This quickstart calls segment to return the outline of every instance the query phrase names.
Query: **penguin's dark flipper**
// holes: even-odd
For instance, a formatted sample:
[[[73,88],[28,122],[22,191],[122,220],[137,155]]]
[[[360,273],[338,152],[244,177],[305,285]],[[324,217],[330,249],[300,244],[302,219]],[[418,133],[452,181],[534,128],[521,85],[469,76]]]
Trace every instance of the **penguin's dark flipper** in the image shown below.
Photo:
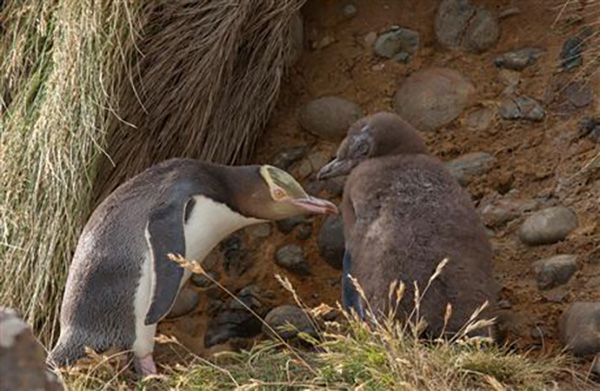
[[[149,217],[148,225],[149,243],[151,248],[155,286],[151,304],[145,319],[145,325],[155,324],[169,312],[178,294],[184,270],[177,264],[169,260],[167,256],[170,253],[185,255],[184,216],[184,205],[180,202],[174,202],[154,211]]]
[[[350,312],[352,307],[362,320],[365,316],[361,298],[353,283],[349,277],[351,273],[351,256],[348,250],[345,250],[343,260],[342,287],[342,304],[345,311]]]

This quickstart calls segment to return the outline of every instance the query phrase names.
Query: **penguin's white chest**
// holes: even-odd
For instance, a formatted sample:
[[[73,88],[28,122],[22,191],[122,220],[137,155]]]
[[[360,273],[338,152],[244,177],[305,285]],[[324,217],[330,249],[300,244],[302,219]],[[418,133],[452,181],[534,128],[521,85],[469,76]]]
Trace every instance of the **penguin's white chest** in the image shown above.
[[[230,209],[227,205],[216,202],[209,198],[202,196],[194,196],[195,202],[186,222],[184,224],[184,230],[186,249],[185,257],[189,260],[195,260],[201,262],[216,245],[227,236],[236,231],[246,226],[265,221],[259,219],[246,217]]]
[[[185,256],[188,260],[201,262],[216,245],[228,235],[246,226],[265,221],[258,219],[246,217],[232,210],[224,204],[218,203],[209,198],[202,196],[195,196],[193,206],[186,221],[184,215],[181,216],[185,239]],[[157,279],[152,261],[150,248],[148,248],[147,254],[142,265],[141,277],[136,294],[135,301],[136,340],[133,349],[141,355],[152,351],[154,334],[156,329],[156,325],[145,326],[144,321],[150,306]],[[188,270],[184,270],[184,274],[180,284],[180,289],[192,274]]]

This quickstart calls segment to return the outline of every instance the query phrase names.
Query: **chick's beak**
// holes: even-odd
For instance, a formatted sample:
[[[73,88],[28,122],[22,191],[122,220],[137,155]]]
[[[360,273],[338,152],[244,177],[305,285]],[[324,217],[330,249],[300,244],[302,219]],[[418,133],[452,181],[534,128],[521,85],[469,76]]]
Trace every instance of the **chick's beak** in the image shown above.
[[[348,160],[341,160],[336,158],[321,168],[317,175],[317,179],[322,180],[339,176],[349,174],[352,168],[352,163]]]
[[[326,214],[331,214],[333,215],[338,214],[338,210],[336,206],[332,203],[326,200],[314,197],[309,196],[305,198],[292,199],[291,202],[295,205],[299,207],[309,213]]]

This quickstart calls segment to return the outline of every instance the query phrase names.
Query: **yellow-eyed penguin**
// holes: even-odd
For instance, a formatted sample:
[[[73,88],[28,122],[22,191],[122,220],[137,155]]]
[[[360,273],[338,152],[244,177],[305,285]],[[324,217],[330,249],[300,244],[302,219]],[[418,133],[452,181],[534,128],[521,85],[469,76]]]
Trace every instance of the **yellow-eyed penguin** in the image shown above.
[[[404,281],[407,289],[396,317],[404,320],[414,309],[414,280],[423,289],[441,261],[448,257],[449,262],[438,278],[434,281],[421,302],[419,315],[428,323],[426,333],[434,337],[441,336],[442,331],[455,334],[484,302],[489,301],[491,310],[494,306],[498,290],[492,272],[492,251],[485,231],[470,198],[439,160],[429,154],[424,142],[414,127],[395,114],[379,113],[360,120],[350,127],[337,152],[337,157],[321,169],[318,175],[320,179],[349,174],[344,191],[341,209],[343,215],[346,244],[343,268],[342,299],[345,309],[353,308],[361,317],[365,317],[365,305],[348,278],[349,273],[358,280],[375,315],[387,314],[389,309],[389,286],[396,280]],[[449,322],[444,329],[444,316],[447,303],[452,304],[453,312]],[[487,329],[479,334],[490,335]]]
[[[201,261],[224,237],[243,227],[268,220],[282,219],[298,214],[320,213],[337,214],[337,208],[330,202],[309,196],[290,174],[271,166],[240,166],[234,167],[212,164],[190,159],[171,159],[148,169],[124,183],[102,202],[92,215],[81,234],[69,272],[60,315],[60,337],[49,358],[58,366],[64,366],[84,356],[84,346],[101,352],[111,348],[133,351],[136,368],[142,375],[156,374],[156,369],[152,356],[157,323],[168,314],[181,287],[190,276],[189,272],[167,258],[168,253],[182,254],[189,259]]]

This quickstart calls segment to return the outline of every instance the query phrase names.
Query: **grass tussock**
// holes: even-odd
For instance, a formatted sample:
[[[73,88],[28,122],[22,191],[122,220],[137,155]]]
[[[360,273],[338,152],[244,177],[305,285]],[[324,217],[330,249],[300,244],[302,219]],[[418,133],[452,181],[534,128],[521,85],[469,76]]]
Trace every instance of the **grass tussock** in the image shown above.
[[[225,162],[242,161],[248,157],[274,106],[285,66],[293,53],[291,43],[292,19],[305,0],[266,0],[241,2],[236,0],[170,1],[10,0],[0,10],[0,249],[0,303],[20,310],[45,343],[52,341],[57,334],[57,315],[68,269],[78,236],[96,200],[100,199],[126,178],[163,159],[176,156],[187,156]]]
[[[148,166],[173,156],[187,156],[225,164],[247,162],[276,103],[284,71],[297,50],[294,39],[298,13],[305,0],[205,0],[194,2],[187,0],[156,2],[148,7],[139,48],[141,54],[132,66],[131,83],[124,83],[119,91],[119,115],[122,120],[114,119],[109,125],[107,151],[111,158],[103,159],[95,192],[99,201],[119,184]]]
[[[264,340],[248,350],[237,353],[221,353],[210,361],[194,355],[188,365],[162,366],[162,377],[135,382],[117,366],[111,365],[109,358],[98,356],[92,370],[66,372],[63,378],[72,390],[177,390],[374,390],[440,391],[463,390],[555,390],[560,379],[564,379],[569,372],[566,359],[563,355],[551,357],[530,357],[493,344],[484,338],[468,338],[465,333],[478,327],[475,317],[463,328],[464,332],[452,339],[425,340],[418,337],[421,322],[416,315],[404,326],[393,319],[393,314],[368,323],[359,320],[353,315],[343,313],[334,321],[324,321],[335,309],[322,305],[314,309],[303,308],[315,322],[317,337],[298,334],[304,348],[298,349],[298,345],[281,340]],[[178,262],[194,272],[206,274],[198,264],[178,258]],[[292,293],[298,305],[303,306],[288,280],[279,278],[282,285]],[[389,291],[402,292],[398,285]]]
[[[136,29],[132,22],[138,10],[129,3],[83,0],[55,1],[15,0],[7,2],[0,12],[3,30],[0,36],[0,95],[2,99],[0,107],[0,184],[0,257],[2,264],[0,275],[0,303],[20,310],[44,341],[50,341],[56,329],[56,316],[69,265],[78,235],[89,213],[92,186],[96,173],[96,165],[104,140],[102,110],[111,105],[111,81],[122,72],[124,48]]]

